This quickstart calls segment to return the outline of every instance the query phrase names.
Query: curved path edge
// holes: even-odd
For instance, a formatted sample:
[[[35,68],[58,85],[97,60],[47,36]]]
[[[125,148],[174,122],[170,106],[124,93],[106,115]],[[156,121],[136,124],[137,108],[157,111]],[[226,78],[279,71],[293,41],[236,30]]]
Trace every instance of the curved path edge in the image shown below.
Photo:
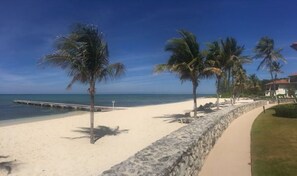
[[[261,112],[263,112],[263,107],[259,107],[242,115],[233,121],[218,140],[208,155],[200,172],[198,176],[239,176],[251,176],[251,169],[250,146],[251,138],[250,134],[252,125],[254,121]],[[274,105],[265,105],[266,109]]]

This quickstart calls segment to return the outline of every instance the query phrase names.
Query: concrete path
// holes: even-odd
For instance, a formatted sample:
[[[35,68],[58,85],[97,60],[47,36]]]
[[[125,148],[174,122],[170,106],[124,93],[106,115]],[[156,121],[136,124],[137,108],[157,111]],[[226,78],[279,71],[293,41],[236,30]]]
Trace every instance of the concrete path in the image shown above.
[[[218,140],[214,147],[209,154],[198,176],[251,176],[251,168],[250,161],[251,163],[250,154],[250,133],[253,122],[259,114],[263,111],[263,107],[259,107],[241,116],[234,120]],[[266,105],[266,108],[273,106],[271,105]]]

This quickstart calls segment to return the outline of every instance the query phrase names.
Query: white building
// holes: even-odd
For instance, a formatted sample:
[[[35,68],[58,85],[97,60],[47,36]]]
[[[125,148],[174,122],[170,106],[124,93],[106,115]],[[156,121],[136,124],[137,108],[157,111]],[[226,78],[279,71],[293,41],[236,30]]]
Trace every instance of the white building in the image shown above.
[[[288,93],[289,89],[295,90],[295,96],[297,93],[297,73],[290,75],[289,78],[277,80],[275,82],[275,90],[276,88],[275,94],[278,95],[285,95],[283,96],[288,97]],[[273,82],[269,82],[266,86],[265,96],[270,96],[270,93],[273,89]]]

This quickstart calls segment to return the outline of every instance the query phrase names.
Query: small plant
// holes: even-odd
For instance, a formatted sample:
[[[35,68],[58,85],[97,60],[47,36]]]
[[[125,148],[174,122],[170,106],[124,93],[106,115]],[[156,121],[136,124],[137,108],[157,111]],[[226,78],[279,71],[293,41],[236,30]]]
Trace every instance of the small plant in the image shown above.
[[[297,104],[285,104],[283,105],[278,105],[275,107],[274,108],[276,113],[275,114],[276,116],[281,117],[296,118],[297,118]]]

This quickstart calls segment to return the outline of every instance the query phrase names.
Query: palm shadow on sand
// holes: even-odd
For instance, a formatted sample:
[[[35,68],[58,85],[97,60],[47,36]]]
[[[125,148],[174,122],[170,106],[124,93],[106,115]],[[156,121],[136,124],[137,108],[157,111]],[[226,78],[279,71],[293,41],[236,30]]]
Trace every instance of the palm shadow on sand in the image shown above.
[[[105,126],[97,126],[99,127],[95,128],[94,129],[95,142],[101,138],[105,136],[115,136],[121,133],[127,132],[130,130],[126,129],[120,130],[118,125],[115,129]],[[74,139],[89,138],[90,136],[89,137],[90,132],[90,128],[86,127],[81,127],[77,130],[72,130],[75,132],[81,133],[86,135],[75,137],[62,137],[64,138],[73,140]]]
[[[182,121],[180,120],[186,118],[191,118],[191,117],[184,114],[167,114],[169,115],[165,115],[156,117],[153,118],[162,118],[166,120],[163,120],[169,123],[173,123]]]
[[[11,161],[6,161],[0,162],[0,170],[3,170],[7,171],[7,174],[10,174],[12,170],[12,168],[16,167],[17,164],[15,162],[17,161],[13,160]],[[5,159],[9,157],[10,156],[0,156],[0,159]]]
[[[187,113],[183,114],[166,114],[162,116],[154,117],[155,118],[162,118],[166,120],[163,120],[169,123],[181,122],[186,123],[190,123],[194,120],[196,119],[195,118],[190,116],[189,114],[187,115],[186,115]],[[218,110],[206,109],[197,109],[197,116],[196,120],[198,118],[204,117],[207,114],[212,113]],[[189,111],[192,112],[194,111]]]

